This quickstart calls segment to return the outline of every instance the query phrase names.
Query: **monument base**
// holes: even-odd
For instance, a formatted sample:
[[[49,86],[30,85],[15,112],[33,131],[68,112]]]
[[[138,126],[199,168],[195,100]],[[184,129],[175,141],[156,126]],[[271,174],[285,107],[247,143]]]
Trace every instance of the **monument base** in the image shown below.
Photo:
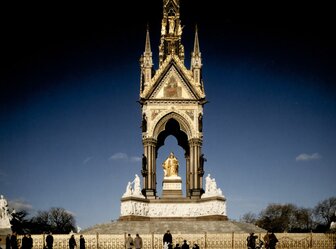
[[[119,220],[152,220],[157,219],[161,220],[168,219],[183,219],[206,220],[227,220],[226,209],[226,198],[219,196],[197,199],[183,198],[184,197],[174,198],[150,199],[129,196],[131,197],[121,198],[121,214]]]
[[[182,198],[182,181],[181,177],[177,176],[175,177],[165,177],[163,181],[162,196],[162,198]]]

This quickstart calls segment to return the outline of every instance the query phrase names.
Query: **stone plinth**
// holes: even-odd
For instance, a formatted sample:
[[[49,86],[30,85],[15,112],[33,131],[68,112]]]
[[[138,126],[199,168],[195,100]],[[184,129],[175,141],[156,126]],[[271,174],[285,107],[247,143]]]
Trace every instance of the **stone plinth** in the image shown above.
[[[121,201],[121,211],[120,220],[150,220],[159,219],[163,220],[176,219],[217,220],[227,220],[226,207],[226,199],[218,196],[217,197],[213,197],[201,199],[179,198],[145,199],[132,197],[122,198]]]
[[[173,177],[164,177],[162,191],[162,198],[182,198],[182,182],[181,177],[177,176]]]

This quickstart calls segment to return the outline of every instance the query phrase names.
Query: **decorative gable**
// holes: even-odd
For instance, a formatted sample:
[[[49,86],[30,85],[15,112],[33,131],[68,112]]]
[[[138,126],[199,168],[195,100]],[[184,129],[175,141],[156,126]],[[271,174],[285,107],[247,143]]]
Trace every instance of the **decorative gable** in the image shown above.
[[[192,91],[190,87],[185,81],[176,68],[172,65],[165,75],[161,79],[158,84],[155,84],[154,88],[149,97],[151,99],[196,99],[195,95]]]

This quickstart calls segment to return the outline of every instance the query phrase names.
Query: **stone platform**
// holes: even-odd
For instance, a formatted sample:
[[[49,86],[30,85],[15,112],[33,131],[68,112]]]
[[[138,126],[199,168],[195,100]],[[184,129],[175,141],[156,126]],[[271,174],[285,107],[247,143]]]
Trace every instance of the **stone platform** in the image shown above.
[[[158,234],[164,234],[168,230],[170,230],[172,234],[186,234],[215,233],[248,233],[252,232],[259,233],[263,233],[267,231],[258,227],[252,224],[233,221],[225,220],[227,221],[211,221],[213,220],[205,221],[199,221],[191,219],[184,219],[178,220],[161,220],[139,221],[114,221],[109,223],[101,224],[96,225],[86,229],[82,230],[81,233],[86,234],[92,234],[96,233],[103,234],[120,234],[129,233],[134,234],[138,233],[143,234],[149,234],[153,233]]]

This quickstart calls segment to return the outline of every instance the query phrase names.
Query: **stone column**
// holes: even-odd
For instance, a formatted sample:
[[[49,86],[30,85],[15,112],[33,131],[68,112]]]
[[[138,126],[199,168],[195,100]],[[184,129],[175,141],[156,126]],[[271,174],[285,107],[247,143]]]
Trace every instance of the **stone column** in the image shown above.
[[[155,198],[156,194],[156,143],[157,143],[156,139],[150,138],[145,138],[147,139],[143,139],[144,150],[144,154],[147,158],[147,174],[143,174],[144,184],[143,193],[147,198],[151,199]]]
[[[186,153],[185,155],[186,163],[186,196],[189,197],[190,197],[190,183],[191,179],[190,164],[190,155]]]
[[[201,151],[202,140],[198,138],[193,138],[189,140],[190,152],[190,167],[189,165],[190,173],[191,177],[189,178],[191,179],[190,186],[191,198],[200,198],[202,189],[201,185],[201,181],[199,177],[198,171],[200,163],[200,159]]]

